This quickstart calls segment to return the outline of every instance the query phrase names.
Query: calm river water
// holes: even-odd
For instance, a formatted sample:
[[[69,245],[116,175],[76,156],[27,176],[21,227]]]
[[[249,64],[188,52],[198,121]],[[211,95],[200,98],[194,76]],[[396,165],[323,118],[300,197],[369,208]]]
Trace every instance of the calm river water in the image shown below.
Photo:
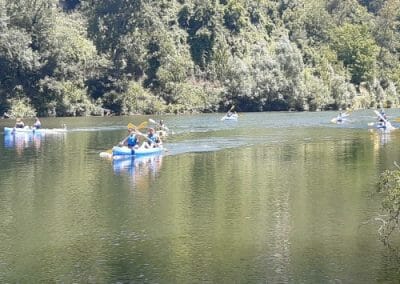
[[[400,161],[400,130],[387,134],[369,130],[367,124],[376,120],[371,110],[352,113],[348,122],[338,126],[329,122],[338,113],[243,113],[237,122],[220,121],[223,114],[208,114],[185,116],[163,116],[165,123],[173,132],[165,142],[166,152],[161,156],[114,162],[100,157],[99,153],[114,146],[127,134],[126,125],[130,122],[137,125],[155,116],[71,118],[50,118],[41,120],[44,128],[54,128],[66,123],[69,131],[64,134],[0,136],[0,283],[313,283],[398,283],[400,262],[378,240],[378,224],[371,220],[380,214],[380,196],[375,193],[378,176],[384,169],[394,169],[393,162]],[[13,125],[13,120],[0,120],[0,127]],[[400,116],[400,110],[388,110],[392,118]]]

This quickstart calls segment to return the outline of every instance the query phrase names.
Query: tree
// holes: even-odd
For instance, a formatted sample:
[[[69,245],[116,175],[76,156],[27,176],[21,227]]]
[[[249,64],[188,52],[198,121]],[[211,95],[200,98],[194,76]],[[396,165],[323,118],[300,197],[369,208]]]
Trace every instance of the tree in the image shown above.
[[[338,58],[343,62],[344,66],[348,68],[352,76],[351,83],[360,84],[361,82],[371,80],[374,75],[376,60],[378,53],[378,47],[376,43],[368,29],[368,27],[364,25],[344,24],[345,25],[333,29],[331,36],[332,40],[331,48],[337,52]]]
[[[382,225],[379,230],[380,236],[382,241],[386,244],[388,244],[393,234],[400,234],[400,167],[396,165],[398,169],[394,170],[387,170],[380,175],[379,183],[378,192],[382,194],[382,208],[384,215],[378,218],[382,223]]]

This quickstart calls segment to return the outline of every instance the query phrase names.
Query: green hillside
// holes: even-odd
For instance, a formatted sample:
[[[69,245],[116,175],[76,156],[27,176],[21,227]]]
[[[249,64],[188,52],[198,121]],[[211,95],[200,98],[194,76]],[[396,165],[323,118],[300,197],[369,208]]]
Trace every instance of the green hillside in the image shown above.
[[[400,85],[400,0],[394,0],[214,0],[63,0],[0,0],[0,114],[7,112],[12,116],[79,116],[83,115],[173,113],[225,111],[234,104],[237,111],[317,110],[380,107],[396,107],[400,105],[397,89]]]

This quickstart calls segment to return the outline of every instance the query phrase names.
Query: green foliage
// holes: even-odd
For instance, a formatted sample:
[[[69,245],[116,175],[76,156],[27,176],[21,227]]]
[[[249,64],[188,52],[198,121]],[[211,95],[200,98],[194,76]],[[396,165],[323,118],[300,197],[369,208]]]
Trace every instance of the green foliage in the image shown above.
[[[378,47],[368,30],[368,26],[362,25],[347,24],[334,29],[332,33],[332,47],[337,53],[339,58],[349,70],[352,75],[352,82],[358,84],[364,81],[367,81],[372,79],[374,75],[374,67],[378,53]]]
[[[398,234],[400,233],[400,169],[394,170],[387,170],[381,174],[379,182],[379,187],[378,191],[382,194],[382,208],[384,215],[378,219],[382,221],[382,225],[379,231],[382,242],[388,243],[393,233]]]
[[[10,100],[9,105],[10,103],[10,108],[8,112],[7,112],[10,116],[11,117],[15,118],[20,117],[34,117],[36,114],[35,110],[32,107],[30,103],[28,98],[24,98],[20,99],[16,98],[14,98]]]
[[[165,89],[168,94],[163,96],[168,96],[169,102],[167,109],[168,112],[177,114],[178,113],[195,113],[209,111],[215,111],[218,103],[219,99],[220,90],[212,86],[208,86],[205,82],[185,82],[181,83],[168,83]]]
[[[400,32],[399,28],[400,2],[396,0],[381,1],[339,0],[253,1],[231,0],[144,0],[124,1],[116,0],[94,1],[0,0],[0,114],[21,100],[40,115],[79,115],[98,114],[103,106],[118,114],[165,112],[203,112],[225,110],[225,105],[234,104],[242,111],[291,110],[317,110],[345,108],[353,104],[359,107],[368,107],[379,104],[395,107],[400,105],[397,93],[400,83]]]
[[[320,77],[313,76],[313,69],[304,69],[305,95],[305,102],[303,102],[303,108],[309,110],[313,111],[322,109],[326,109],[328,105],[333,105],[333,99],[330,95],[329,89],[327,85],[323,81]]]
[[[65,78],[79,80],[84,80],[88,73],[96,68],[99,60],[96,48],[93,44],[87,37],[85,28],[86,24],[83,18],[78,14],[71,14],[69,15],[59,14],[54,17],[55,27],[49,32],[47,42],[49,52],[47,59],[50,64],[45,67],[48,68],[48,72],[59,78]]]
[[[213,5],[212,1],[200,1],[193,7],[187,5],[183,6],[179,14],[178,20],[181,27],[185,29],[188,33],[188,41],[193,60],[195,63],[203,68],[209,63],[212,57],[212,52],[215,41],[215,37],[217,20],[216,17],[217,9],[216,5]]]
[[[241,1],[235,0],[231,0],[225,8],[223,17],[225,26],[230,30],[234,32],[240,32],[240,31],[246,24],[246,18],[248,18],[246,15],[246,11],[241,3]]]
[[[124,115],[139,114],[147,114],[158,113],[163,112],[165,107],[163,101],[153,96],[138,82],[133,81],[123,82],[126,84],[126,88],[124,92],[118,93],[112,91],[106,94],[103,99],[106,107],[114,110],[118,114]]]
[[[97,114],[96,107],[92,100],[88,97],[86,88],[81,83],[73,81],[59,81],[54,78],[47,77],[39,83],[41,87],[40,92],[41,96],[38,96],[37,100],[40,101],[42,107],[39,109],[41,115],[76,116],[80,116],[93,114]]]

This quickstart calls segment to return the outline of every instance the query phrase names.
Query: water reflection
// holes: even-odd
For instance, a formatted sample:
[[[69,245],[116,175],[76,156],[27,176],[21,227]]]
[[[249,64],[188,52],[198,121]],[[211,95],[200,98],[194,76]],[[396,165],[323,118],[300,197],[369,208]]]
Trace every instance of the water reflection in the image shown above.
[[[45,134],[37,133],[8,133],[4,135],[4,146],[7,148],[15,148],[18,154],[22,154],[22,153],[26,148],[33,147],[36,149],[40,149],[44,135]]]
[[[383,131],[377,130],[379,131],[370,130],[371,136],[373,143],[375,149],[377,149],[381,146],[385,145],[391,141],[391,134],[393,134],[389,131]]]
[[[163,155],[151,155],[153,156],[138,157],[140,158],[130,157],[124,157],[122,156],[117,159],[112,160],[114,173],[118,175],[126,174],[133,178],[131,179],[135,184],[139,181],[150,177],[154,179],[157,175],[161,167],[162,163]]]

